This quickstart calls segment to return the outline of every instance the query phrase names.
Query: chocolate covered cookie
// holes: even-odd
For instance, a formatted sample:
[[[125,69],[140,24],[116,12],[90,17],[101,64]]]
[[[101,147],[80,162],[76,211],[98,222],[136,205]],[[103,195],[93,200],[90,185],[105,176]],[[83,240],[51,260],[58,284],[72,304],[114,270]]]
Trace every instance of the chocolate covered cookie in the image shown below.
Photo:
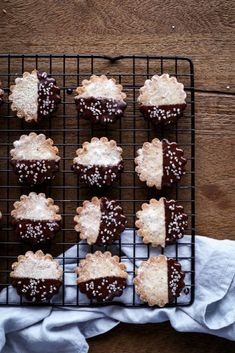
[[[187,161],[184,155],[183,149],[178,148],[177,142],[170,142],[166,139],[160,140],[156,138],[149,142],[145,142],[141,148],[137,152],[137,156],[135,159],[136,167],[135,169],[141,181],[146,181],[147,186],[151,187],[155,186],[159,190],[166,186],[170,186],[175,182],[179,181],[185,172],[185,165]]]
[[[151,199],[149,204],[145,203],[141,205],[141,210],[136,213],[137,219],[138,219],[135,223],[138,230],[138,235],[143,237],[143,243],[151,243],[152,246],[155,247],[159,246],[164,247],[167,245],[175,243],[179,239],[183,237],[185,228],[187,227],[187,216],[184,212],[183,206],[179,205],[173,200],[168,200],[164,198],[160,198],[159,202],[155,199]]]
[[[140,88],[140,94],[138,98],[138,102],[140,103],[140,110],[143,115],[146,119],[151,121],[154,125],[160,124],[165,125],[174,123],[182,116],[184,111],[186,107],[186,94],[184,90],[184,86],[181,82],[180,84],[175,77],[170,77],[169,74],[164,74],[160,76],[155,75],[150,79],[146,79],[144,86]]]
[[[49,300],[56,294],[57,294],[62,283],[62,277],[63,273],[62,269],[57,262],[50,254],[45,254],[40,250],[34,253],[31,251],[26,252],[26,254],[18,256],[17,261],[12,264],[12,270],[13,270],[10,274],[12,284],[16,289],[18,294],[24,296],[28,301],[37,302],[45,302]]]
[[[24,119],[28,122],[37,122],[53,113],[56,109],[61,100],[59,87],[56,86],[56,82],[54,78],[48,76],[47,72],[42,72],[35,69],[31,73],[25,72],[22,77],[17,77],[15,80],[15,85],[10,86],[11,93],[9,96],[9,100],[12,102],[11,109],[16,112],[17,116]]]
[[[75,230],[80,233],[80,239],[86,239],[88,244],[105,245],[111,245],[114,241],[119,239],[121,233],[125,230],[126,218],[123,214],[122,208],[118,202],[114,200],[111,200],[105,197],[98,198],[94,197],[89,201],[84,201],[83,206],[77,208],[77,215],[73,218],[76,223]]]
[[[46,139],[46,136],[43,134],[37,134],[33,132],[28,135],[22,135],[19,140],[18,140],[13,143],[14,147],[10,152],[12,158],[10,162],[12,166],[14,171],[19,177],[19,182],[29,185],[29,186],[38,185],[51,180],[54,179],[56,173],[59,169],[59,164],[60,158],[58,155],[58,148],[53,145],[53,139]]]
[[[108,78],[104,75],[98,76],[92,75],[89,80],[82,80],[82,86],[76,89],[77,96],[75,96],[75,100],[76,106],[80,116],[85,119],[89,120],[93,123],[111,123],[115,121],[119,118],[123,116],[125,109],[127,105],[124,99],[126,98],[126,94],[122,92],[123,87],[119,84],[116,84],[116,81],[112,78]]]
[[[78,275],[77,283],[81,292],[86,294],[89,299],[94,299],[98,302],[102,302],[111,301],[114,297],[122,295],[123,291],[126,286],[126,282],[128,275],[125,270],[126,268],[125,264],[119,262],[119,256],[112,256],[110,252],[103,252],[97,251],[93,254],[87,254],[85,259],[80,261],[79,266],[74,270]]]
[[[74,158],[72,168],[79,176],[80,181],[90,186],[95,186],[100,187],[110,185],[118,178],[123,169],[122,148],[117,146],[116,141],[112,140],[109,141],[106,137],[99,138],[93,137],[90,142],[84,142],[81,148],[76,151],[77,157]]]
[[[46,198],[45,194],[42,193],[38,194],[32,191],[28,196],[23,194],[20,198],[20,201],[16,201],[14,204],[14,209],[10,212],[13,219],[12,223],[15,229],[16,234],[19,236],[22,241],[31,245],[41,244],[45,242],[54,238],[56,232],[60,230],[61,216],[62,215],[58,214],[60,208],[56,205],[54,205],[54,200],[51,198]]]
[[[147,302],[149,306],[157,305],[160,307],[162,307],[169,303],[173,303],[175,299],[179,296],[181,292],[184,287],[184,280],[185,274],[181,270],[181,265],[177,261],[173,259],[169,259],[163,255],[157,256],[152,256],[146,261],[142,261],[139,267],[136,271],[136,276],[134,279],[134,283],[136,292],[144,302]]]

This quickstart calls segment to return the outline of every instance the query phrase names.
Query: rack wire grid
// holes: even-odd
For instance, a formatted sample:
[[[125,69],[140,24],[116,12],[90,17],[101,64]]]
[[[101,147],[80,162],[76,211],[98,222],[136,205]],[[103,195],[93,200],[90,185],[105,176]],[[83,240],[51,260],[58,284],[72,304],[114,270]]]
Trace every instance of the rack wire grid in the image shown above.
[[[41,249],[58,257],[64,271],[64,283],[58,295],[45,305],[68,306],[91,306],[117,304],[132,307],[147,306],[137,296],[131,279],[140,260],[145,260],[156,251],[167,254],[169,249],[171,257],[180,261],[185,272],[186,291],[169,306],[188,306],[194,301],[195,253],[195,139],[194,80],[193,63],[189,58],[145,55],[130,55],[115,57],[99,55],[31,55],[1,54],[0,59],[0,78],[5,94],[5,103],[1,108],[0,117],[1,121],[0,132],[0,206],[3,216],[0,240],[0,305],[31,305],[25,299],[19,296],[19,300],[11,297],[12,290],[9,275],[11,267],[17,256],[26,252],[30,248],[17,239],[12,228],[10,213],[16,200],[23,194],[27,194],[33,189],[20,185],[9,164],[9,153],[13,143],[23,134],[33,131],[44,133],[47,137],[51,137],[58,148],[61,158],[60,171],[50,184],[35,188],[32,190],[44,192],[55,200],[55,204],[59,205],[63,220],[62,228],[50,245]],[[101,304],[89,300],[80,293],[75,281],[76,277],[73,269],[84,256],[84,252],[94,252],[97,248],[78,241],[79,237],[74,228],[73,218],[77,208],[83,201],[96,195],[109,197],[120,201],[127,217],[129,233],[128,241],[120,239],[113,245],[99,248],[101,251],[108,250],[122,257],[122,261],[128,262],[129,282],[125,291],[125,300],[119,297],[109,303]],[[37,124],[29,124],[14,115],[7,100],[9,88],[16,78],[26,71],[31,72],[35,67],[52,75],[61,89],[62,101],[56,113],[50,118],[44,120]],[[189,241],[183,239],[177,243],[161,250],[152,249],[150,245],[145,245],[136,234],[135,223],[135,215],[143,203],[162,196],[175,199],[183,206],[188,215],[188,224]],[[105,74],[116,79],[122,85],[127,95],[127,108],[123,118],[110,125],[103,126],[95,125],[91,126],[90,122],[80,119],[76,111],[74,100],[74,89],[92,74]],[[186,174],[178,184],[161,192],[147,186],[141,182],[135,172],[134,158],[137,150],[146,141],[151,141],[154,137],[167,138],[171,141],[175,141],[184,149],[187,160]],[[105,136],[116,141],[123,148],[124,172],[119,180],[110,187],[99,190],[79,184],[78,177],[70,169],[77,148],[85,141],[89,141],[94,136],[100,137]],[[155,74],[167,73],[177,77],[185,86],[187,94],[187,107],[184,115],[177,124],[165,127],[154,127],[141,116],[138,107],[137,99],[139,91],[145,80]],[[74,246],[76,251],[65,253],[63,252]],[[67,262],[73,265],[67,268]]]

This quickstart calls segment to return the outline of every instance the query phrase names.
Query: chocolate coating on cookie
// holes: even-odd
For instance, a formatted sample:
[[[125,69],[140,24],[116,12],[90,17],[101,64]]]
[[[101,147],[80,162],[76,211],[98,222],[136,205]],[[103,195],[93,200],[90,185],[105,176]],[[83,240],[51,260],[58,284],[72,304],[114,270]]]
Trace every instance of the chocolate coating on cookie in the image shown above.
[[[80,97],[82,98],[75,98],[75,101],[80,117],[90,121],[93,123],[99,123],[103,124],[111,122],[112,123],[119,118],[123,116],[125,110],[127,105],[125,101],[121,100],[117,100],[110,98],[102,98],[90,97],[86,98]]]
[[[177,122],[179,118],[183,116],[183,113],[186,107],[186,104],[176,104],[172,105],[166,105],[158,106],[144,105],[140,106],[140,111],[143,115],[146,120],[150,120],[154,125],[159,125],[157,124],[165,125],[172,124]]]
[[[19,182],[31,186],[38,185],[50,180],[53,180],[57,171],[58,173],[59,167],[59,160],[22,160],[12,159],[10,162],[14,171],[19,177]]]
[[[185,228],[187,227],[187,217],[182,206],[177,204],[175,200],[169,200],[169,201],[164,198],[160,198],[159,200],[151,199],[149,203],[143,203],[140,210],[136,213],[137,220],[136,220],[135,224],[138,229],[138,235],[143,238],[143,242],[146,244],[151,243],[152,246],[155,247],[159,246],[164,247],[175,242],[179,239],[183,237]]]
[[[186,93],[184,90],[184,86],[182,83],[178,82],[176,77],[171,77],[169,74],[165,73],[160,76],[154,75],[151,79],[147,79],[144,84],[140,89],[140,94],[137,100],[141,103],[140,110],[145,118],[149,120],[156,125],[160,124],[164,125],[173,123],[177,121],[183,114],[183,112],[186,107]]]
[[[141,297],[139,298],[150,305],[150,306],[157,305],[161,307],[165,306],[166,304],[173,303],[175,299],[179,296],[184,286],[184,280],[185,274],[181,271],[181,267],[180,263],[173,259],[169,259],[164,255],[160,255],[156,256],[150,256],[147,261],[142,261],[140,265],[136,271],[136,276],[133,281],[135,286],[136,293]]]
[[[15,79],[15,85],[11,85],[10,88],[11,93],[9,96],[9,101],[12,102],[11,107],[12,110],[15,111],[18,117],[25,119],[26,122],[37,122],[43,118],[48,116],[56,110],[59,103],[61,99],[60,96],[60,89],[56,86],[56,82],[54,78],[49,77],[46,72],[42,72],[35,69],[30,73],[25,71],[22,76]]]
[[[15,287],[19,295],[23,295],[28,301],[37,302],[46,302],[52,298],[55,294],[57,294],[62,283],[62,281],[61,280],[53,279],[43,279],[25,278],[21,278],[13,277],[11,280],[13,287]]]
[[[182,205],[177,205],[176,201],[172,200],[167,201],[169,200],[164,199],[165,211],[165,223],[166,235],[165,244],[167,245],[175,243],[176,240],[182,238],[184,234],[184,231],[187,227],[188,223],[187,222],[187,218],[188,220],[187,214],[184,213],[184,209]]]
[[[38,220],[37,221],[28,219],[13,219],[12,223],[15,229],[16,235],[24,242],[34,246],[35,245],[44,243],[54,238],[56,231],[57,233],[60,229],[60,221]]]
[[[79,283],[79,288],[82,293],[86,294],[89,299],[94,299],[98,302],[102,302],[111,301],[114,297],[121,296],[126,286],[126,278],[119,277],[113,276],[108,276],[106,277],[99,278],[88,280],[89,281]]]
[[[114,200],[110,200],[105,197],[101,197],[101,217],[99,233],[96,242],[97,245],[111,245],[114,241],[119,239],[121,233],[125,230],[126,218],[123,214],[122,208],[118,202]]]
[[[105,75],[98,76],[93,75],[88,79],[83,80],[80,87],[77,87],[76,92],[75,100],[78,112],[79,112],[81,117],[85,119],[89,119],[93,123],[98,123],[104,124],[109,122],[113,122],[122,116],[126,107],[126,102],[123,100],[126,98],[126,94],[123,91],[122,85],[116,83],[116,80],[113,78],[109,78]]]
[[[57,107],[61,100],[59,87],[56,86],[56,80],[53,78],[48,76],[47,72],[42,72],[38,71],[37,75],[39,80],[38,87],[38,120],[49,115],[55,111],[56,111]]]
[[[87,166],[80,164],[74,163],[72,167],[72,168],[79,176],[80,181],[90,186],[95,186],[99,187],[106,186],[110,186],[114,181],[118,179],[124,167],[123,165],[123,161],[120,161],[117,165],[107,166],[108,167],[104,166],[95,165]]]
[[[77,283],[79,287],[81,292],[85,293],[90,299],[92,298],[98,301],[106,301],[111,300],[115,296],[120,296],[122,292],[126,285],[128,274],[126,271],[126,265],[118,260],[120,260],[118,256],[114,256],[109,252],[107,251],[103,253],[100,251],[96,251],[94,254],[90,253],[86,255],[86,258],[80,261],[78,267],[74,269],[78,276]]]
[[[184,157],[184,153],[182,149],[179,149],[176,142],[170,142],[166,139],[162,139],[163,159],[163,170],[162,183],[162,187],[167,186],[169,186],[175,182],[178,182],[185,173],[185,168],[184,168],[188,160]]]
[[[50,299],[53,295],[57,293],[62,283],[62,278],[63,272],[62,268],[57,261],[53,259],[52,255],[48,254],[44,254],[41,250],[34,252],[30,251],[26,251],[25,255],[20,255],[17,257],[17,261],[12,264],[12,272],[10,272],[10,277],[13,285],[17,290],[18,294],[23,295],[30,301],[39,302],[44,302]]]
[[[185,285],[184,280],[185,276],[184,272],[181,271],[181,264],[175,260],[173,259],[167,259],[168,275],[168,293],[169,303],[173,303],[175,299],[180,296],[180,294]]]
[[[111,200],[105,197],[98,198],[94,196],[90,201],[86,200],[83,203],[82,207],[78,207],[76,211],[77,213],[74,218],[75,224],[75,231],[79,233],[80,239],[87,240],[87,243],[91,245],[93,244],[100,245],[108,245],[112,244],[115,240],[119,239],[120,235],[125,228],[126,218],[123,214],[123,210],[119,203],[115,200]]]

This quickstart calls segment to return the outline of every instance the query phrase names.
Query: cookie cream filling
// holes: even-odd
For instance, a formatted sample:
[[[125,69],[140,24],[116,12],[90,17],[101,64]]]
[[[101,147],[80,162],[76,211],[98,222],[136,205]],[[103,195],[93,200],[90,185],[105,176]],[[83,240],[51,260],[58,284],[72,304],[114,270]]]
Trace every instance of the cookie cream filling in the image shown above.
[[[30,251],[23,256],[18,256],[18,262],[14,263],[11,268],[15,271],[11,272],[11,277],[27,278],[40,279],[60,279],[62,274],[62,270],[59,266],[57,262],[52,259],[52,257],[47,255],[43,256],[37,256],[37,251],[34,255],[34,253]]]
[[[80,262],[79,267],[75,268],[79,276],[78,279],[78,283],[87,281],[98,278],[108,277],[113,276],[111,277],[116,277],[127,278],[127,272],[124,271],[125,265],[119,262],[119,258],[116,256],[111,256],[110,252],[101,253],[100,251],[97,251],[93,254],[88,254],[85,259]]]
[[[136,290],[142,300],[147,301],[151,305],[155,305],[164,306],[169,301],[168,292],[168,268],[167,259],[164,255],[160,255],[156,257],[150,257],[147,261],[143,261],[139,267],[137,271],[137,276],[134,281],[136,286]]]
[[[59,211],[59,207],[55,205],[53,200],[49,198],[47,199],[44,194],[37,194],[33,192],[27,196],[22,194],[20,201],[15,202],[14,205],[15,209],[10,213],[16,219],[26,219],[36,221],[41,220],[39,221],[46,220],[50,221],[55,220],[60,220],[61,216],[57,212]]]
[[[122,86],[117,84],[115,80],[111,78],[109,79],[104,75],[98,76],[92,75],[94,76],[91,76],[90,80],[83,80],[82,82],[82,86],[77,88],[76,92],[79,94],[75,97],[75,99],[82,98],[94,97],[95,98],[105,98],[117,100],[121,100],[125,98],[126,94],[122,92]]]
[[[169,74],[164,74],[160,76],[155,75],[150,79],[146,80],[144,86],[140,88],[140,95],[138,98],[139,102],[144,105],[153,105],[157,107],[164,105],[185,104],[186,94],[184,90],[184,86],[181,82],[180,84],[175,77],[170,77]]]
[[[99,234],[100,225],[101,217],[101,213],[100,204],[95,204],[91,202],[88,202],[83,208],[79,215],[80,216],[75,216],[74,220],[78,222],[78,226],[75,226],[75,230],[77,230],[82,233],[82,238],[85,239],[89,239],[89,243],[95,243]]]
[[[150,243],[154,246],[159,246],[165,247],[166,234],[165,217],[165,208],[164,199],[162,198],[154,203],[149,204],[151,205],[146,205],[141,211],[137,212],[137,216],[140,220],[136,223],[140,222],[140,227],[139,234],[143,237],[145,242]]]
[[[12,159],[23,160],[58,160],[61,158],[57,155],[58,151],[57,146],[53,146],[53,141],[50,139],[46,139],[46,136],[43,134],[30,133],[29,135],[22,135],[19,140],[16,140],[13,144],[14,148],[10,152]]]
[[[88,263],[86,267],[86,273],[87,275],[86,280],[88,280],[102,277],[113,276],[120,276],[120,271],[118,267],[111,263],[110,262],[108,259],[104,259],[101,261],[93,261]]]
[[[37,70],[33,70],[32,73],[25,72],[22,78],[15,78],[15,85],[10,87],[12,93],[9,96],[9,100],[12,101],[11,109],[14,111],[17,111],[17,117],[24,117],[29,120],[33,120],[37,121],[38,99],[38,87],[39,81],[37,73]]]
[[[0,105],[4,102],[3,101],[4,92],[0,87]],[[0,82],[0,86],[1,86],[1,80]]]
[[[118,165],[122,158],[121,156],[122,150],[121,148],[116,146],[116,142],[111,140],[111,141],[93,138],[89,144],[89,142],[85,142],[82,149],[77,149],[77,154],[78,156],[74,158],[74,163],[75,163],[87,166],[93,165],[106,166],[104,167]]]
[[[155,139],[150,143],[148,142],[144,143],[143,147],[137,151],[138,156],[136,157],[135,162],[137,164],[136,169],[141,181],[146,181],[147,185],[151,187],[155,185],[157,189],[161,189],[163,173],[163,152],[162,143],[159,139]]]

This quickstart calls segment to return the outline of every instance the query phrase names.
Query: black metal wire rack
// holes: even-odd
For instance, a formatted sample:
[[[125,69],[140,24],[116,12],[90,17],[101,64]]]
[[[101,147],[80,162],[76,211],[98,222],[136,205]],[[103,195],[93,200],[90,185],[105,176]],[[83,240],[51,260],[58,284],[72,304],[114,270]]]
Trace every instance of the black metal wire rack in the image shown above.
[[[84,200],[96,195],[111,197],[121,202],[128,220],[128,241],[121,239],[115,244],[100,250],[109,250],[122,256],[122,261],[127,261],[130,278],[134,276],[135,267],[139,260],[147,259],[153,251],[150,246],[143,244],[136,235],[135,224],[135,214],[142,204],[153,197],[157,198],[162,196],[175,199],[184,206],[189,218],[188,232],[190,236],[188,241],[183,239],[175,245],[166,248],[165,253],[170,249],[170,256],[180,261],[186,274],[186,291],[171,306],[188,306],[194,301],[195,253],[195,136],[194,85],[193,63],[190,59],[182,57],[172,57],[136,55],[113,57],[101,55],[35,55],[1,54],[0,59],[0,80],[5,93],[5,103],[0,109],[0,209],[3,215],[0,243],[0,305],[31,305],[21,297],[17,300],[11,298],[11,292],[9,275],[12,263],[19,255],[30,249],[17,239],[12,228],[10,213],[16,200],[23,194],[27,194],[31,190],[19,184],[9,164],[9,153],[13,142],[23,134],[33,131],[40,132],[53,139],[55,144],[59,149],[61,158],[60,171],[53,182],[49,185],[35,189],[53,198],[60,208],[63,219],[63,228],[45,251],[49,251],[54,256],[58,256],[64,270],[64,282],[59,295],[45,305],[68,306],[91,306],[102,305],[88,300],[79,292],[73,276],[73,266],[77,265],[86,252],[94,252],[97,248],[80,242],[73,223],[76,208]],[[36,67],[51,74],[56,80],[61,89],[62,101],[57,112],[49,119],[44,120],[37,125],[27,123],[17,118],[11,110],[7,98],[10,86],[16,78],[26,71],[31,72]],[[89,122],[80,120],[76,112],[72,91],[86,78],[92,74],[105,74],[115,79],[122,84],[127,95],[128,106],[123,118],[111,125],[101,126],[91,126]],[[134,170],[134,158],[137,150],[146,141],[151,141],[154,137],[165,138],[178,143],[184,150],[188,161],[186,174],[180,182],[162,193],[148,188],[140,182]],[[119,181],[111,187],[100,190],[90,189],[80,184],[77,177],[70,169],[76,149],[85,141],[89,141],[92,136],[113,138],[123,148],[124,164],[125,169]],[[137,98],[139,89],[147,78],[166,72],[175,76],[184,84],[187,95],[187,108],[185,114],[176,125],[163,128],[155,128],[143,119],[138,108]],[[125,300],[120,297],[108,304],[116,304],[132,307],[147,306],[138,299],[131,280],[127,286]],[[62,253],[74,246],[73,252]]]

